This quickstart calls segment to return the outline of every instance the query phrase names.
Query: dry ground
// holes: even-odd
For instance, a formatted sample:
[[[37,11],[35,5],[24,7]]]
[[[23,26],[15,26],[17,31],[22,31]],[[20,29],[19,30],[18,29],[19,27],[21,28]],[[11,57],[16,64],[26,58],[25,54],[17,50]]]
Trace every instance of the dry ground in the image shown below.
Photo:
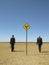
[[[26,57],[26,44],[25,43],[21,43],[20,45],[20,43],[16,43],[15,46],[15,52],[11,52],[10,45],[10,43],[0,43],[0,65],[49,65],[49,43],[43,43],[42,49],[42,53],[39,53],[38,50],[38,46],[34,43],[28,43],[28,47],[27,50],[28,48],[27,52],[28,50],[27,55]]]

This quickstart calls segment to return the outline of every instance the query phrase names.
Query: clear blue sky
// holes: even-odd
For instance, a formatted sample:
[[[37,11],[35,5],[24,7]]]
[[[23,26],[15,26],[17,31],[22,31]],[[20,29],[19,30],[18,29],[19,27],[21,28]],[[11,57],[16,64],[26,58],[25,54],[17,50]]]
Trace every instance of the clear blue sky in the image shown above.
[[[26,36],[24,35],[26,35],[26,31],[23,29],[23,25],[26,23],[30,24],[31,27],[30,28],[28,31],[28,41],[33,42],[35,42],[36,41],[38,36],[41,36],[43,39],[43,41],[48,42],[49,40],[49,0],[0,0],[0,42],[3,41],[9,41],[12,35],[13,34],[14,34],[17,42],[21,42],[20,41],[22,42],[26,40]]]

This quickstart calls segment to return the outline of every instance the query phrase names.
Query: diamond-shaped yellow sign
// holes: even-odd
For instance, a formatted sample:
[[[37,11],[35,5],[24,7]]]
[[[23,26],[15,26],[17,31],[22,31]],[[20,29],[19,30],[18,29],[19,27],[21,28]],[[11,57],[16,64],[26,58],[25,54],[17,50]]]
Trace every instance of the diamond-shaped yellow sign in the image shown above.
[[[26,23],[24,26],[24,29],[27,30],[30,28],[30,25]]]

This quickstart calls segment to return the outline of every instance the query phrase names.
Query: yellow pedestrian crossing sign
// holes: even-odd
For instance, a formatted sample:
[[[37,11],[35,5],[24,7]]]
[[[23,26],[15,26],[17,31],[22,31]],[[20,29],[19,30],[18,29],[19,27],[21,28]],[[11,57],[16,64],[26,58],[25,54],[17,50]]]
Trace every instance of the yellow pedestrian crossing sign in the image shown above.
[[[30,26],[27,22],[24,26],[24,29],[27,30],[31,27]]]

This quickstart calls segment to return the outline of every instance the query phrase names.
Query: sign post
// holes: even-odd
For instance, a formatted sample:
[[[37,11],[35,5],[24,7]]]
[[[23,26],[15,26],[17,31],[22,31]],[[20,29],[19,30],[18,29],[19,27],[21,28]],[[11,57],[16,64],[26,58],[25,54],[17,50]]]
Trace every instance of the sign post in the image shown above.
[[[27,40],[28,34],[28,30],[30,27],[30,25],[26,23],[24,26],[24,28],[26,31],[26,57],[27,55]]]

